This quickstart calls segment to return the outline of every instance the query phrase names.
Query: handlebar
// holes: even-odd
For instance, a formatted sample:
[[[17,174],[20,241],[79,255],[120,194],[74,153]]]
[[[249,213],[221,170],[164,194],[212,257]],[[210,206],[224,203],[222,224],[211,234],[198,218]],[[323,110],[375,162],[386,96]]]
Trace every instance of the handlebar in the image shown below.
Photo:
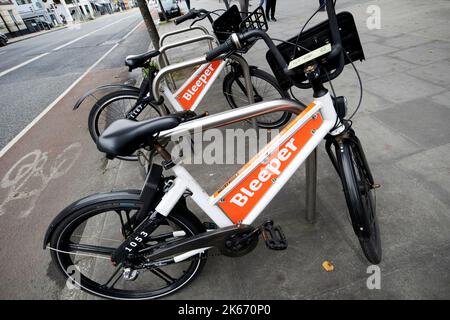
[[[258,39],[262,39],[266,44],[273,55],[276,62],[287,77],[292,79],[296,72],[296,71],[288,69],[288,64],[272,40],[267,33],[259,29],[255,29],[247,32],[234,34],[225,42],[219,46],[209,51],[206,55],[206,60],[210,61],[225,53],[230,53],[241,47],[245,47],[247,42]],[[333,72],[328,75],[327,79],[331,80],[337,77],[343,70],[345,62],[339,28],[336,14],[333,2],[333,0],[326,0],[326,4],[327,12],[333,45],[331,51],[328,55],[328,59],[339,59],[337,68]],[[311,87],[311,84],[307,83],[297,83],[295,85],[300,88],[307,89]]]
[[[229,37],[225,42],[207,52],[206,57],[206,61],[211,61],[225,53],[233,52],[237,48],[231,37]]]
[[[187,20],[193,19],[196,18],[197,15],[195,11],[197,11],[193,9],[189,11],[189,12],[182,16],[177,18],[174,20],[174,24],[177,25]]]
[[[204,9],[195,10],[194,8],[190,10],[186,14],[174,20],[174,24],[177,25],[184,22],[184,21],[198,18],[202,18],[202,19],[207,16],[211,22],[212,18],[209,16],[211,12],[208,11]]]

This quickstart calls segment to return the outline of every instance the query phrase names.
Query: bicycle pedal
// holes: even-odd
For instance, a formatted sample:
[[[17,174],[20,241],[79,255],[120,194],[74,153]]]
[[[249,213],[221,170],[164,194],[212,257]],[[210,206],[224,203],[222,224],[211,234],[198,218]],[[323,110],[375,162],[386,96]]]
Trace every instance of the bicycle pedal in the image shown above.
[[[288,245],[286,237],[284,235],[280,226],[275,226],[272,220],[265,222],[262,228],[262,236],[265,242],[267,247],[272,250],[284,250],[286,249]]]

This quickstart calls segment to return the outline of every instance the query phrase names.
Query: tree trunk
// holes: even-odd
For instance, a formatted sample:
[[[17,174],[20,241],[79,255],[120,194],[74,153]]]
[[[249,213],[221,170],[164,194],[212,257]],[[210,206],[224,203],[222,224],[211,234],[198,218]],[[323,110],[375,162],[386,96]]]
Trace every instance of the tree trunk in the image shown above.
[[[153,45],[154,49],[159,50],[159,41],[160,39],[159,34],[155,25],[152,17],[148,8],[146,0],[137,0],[138,6],[142,15],[150,37],[151,41]]]

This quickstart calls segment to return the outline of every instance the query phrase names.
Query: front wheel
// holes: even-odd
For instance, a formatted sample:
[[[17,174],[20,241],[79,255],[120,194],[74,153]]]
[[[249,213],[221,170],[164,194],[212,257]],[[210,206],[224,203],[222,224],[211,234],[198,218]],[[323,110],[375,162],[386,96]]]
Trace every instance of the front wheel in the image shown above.
[[[336,146],[336,151],[340,174],[347,205],[352,220],[353,228],[358,237],[362,249],[367,260],[375,265],[381,262],[382,253],[380,232],[376,212],[375,192],[371,175],[364,155],[361,146],[355,142],[350,140],[345,140]]]
[[[139,223],[136,219],[137,213],[143,205],[137,196],[131,194],[116,199],[92,204],[75,210],[62,221],[55,230],[50,240],[52,259],[62,273],[72,284],[92,294],[111,299],[155,299],[172,293],[190,283],[201,271],[206,261],[204,254],[198,254],[196,258],[158,267],[135,269],[131,268],[138,271],[137,277],[131,281],[125,275],[126,271],[123,263],[115,266],[110,261],[112,252],[119,246]],[[173,210],[153,233],[149,237],[146,245],[151,246],[166,243],[205,232],[204,228],[195,216],[191,213],[179,202]]]
[[[289,98],[289,94],[281,89],[275,78],[266,72],[255,68],[250,68],[250,72],[254,95],[254,99],[255,103],[280,99],[285,99]],[[226,75],[223,82],[223,92],[227,101],[231,108],[237,108],[245,106],[249,104],[246,91],[245,80],[241,72],[232,71]],[[264,115],[263,115],[256,118],[256,122],[259,127],[267,129],[277,128],[287,123],[292,115],[288,112],[276,112]]]

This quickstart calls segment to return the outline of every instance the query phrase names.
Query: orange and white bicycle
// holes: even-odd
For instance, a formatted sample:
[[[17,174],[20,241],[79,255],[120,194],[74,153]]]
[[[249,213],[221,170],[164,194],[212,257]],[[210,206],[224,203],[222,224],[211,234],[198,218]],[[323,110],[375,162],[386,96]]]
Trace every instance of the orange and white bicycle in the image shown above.
[[[345,99],[332,97],[322,84],[339,76],[350,56],[363,55],[350,13],[336,15],[332,0],[326,0],[329,22],[315,27],[314,38],[319,41],[319,48],[300,55],[287,63],[290,53],[275,45],[265,32],[258,30],[233,35],[224,44],[207,53],[208,61],[246,45],[247,40],[263,39],[269,47],[271,65],[275,65],[295,86],[313,89],[313,100],[305,110],[297,101],[283,100],[263,102],[217,114],[189,120],[178,115],[170,115],[142,122],[121,119],[109,126],[100,137],[97,144],[99,150],[111,156],[126,156],[145,146],[157,151],[164,160],[162,166],[153,164],[147,175],[143,189],[91,195],[70,205],[55,218],[45,235],[44,246],[51,249],[53,261],[64,274],[86,291],[106,298],[125,299],[151,299],[170,294],[185,286],[198,275],[206,261],[209,249],[218,248],[221,254],[232,257],[243,256],[254,249],[261,235],[269,249],[280,250],[287,248],[287,241],[280,227],[270,221],[258,226],[252,225],[256,219],[314,149],[325,139],[327,151],[340,177],[353,227],[366,258],[375,265],[381,261],[381,246],[374,194],[375,184],[359,140],[346,117]],[[181,163],[176,163],[161,143],[161,139],[193,131],[221,127],[273,112],[290,112],[298,115],[249,162],[213,194],[209,195]],[[190,197],[212,221],[204,225],[186,206],[186,197]],[[173,176],[163,176],[163,168],[173,170]],[[343,32],[348,34],[343,42],[340,38]],[[298,37],[298,43],[303,43],[306,38]],[[354,45],[349,51],[348,40]]]

